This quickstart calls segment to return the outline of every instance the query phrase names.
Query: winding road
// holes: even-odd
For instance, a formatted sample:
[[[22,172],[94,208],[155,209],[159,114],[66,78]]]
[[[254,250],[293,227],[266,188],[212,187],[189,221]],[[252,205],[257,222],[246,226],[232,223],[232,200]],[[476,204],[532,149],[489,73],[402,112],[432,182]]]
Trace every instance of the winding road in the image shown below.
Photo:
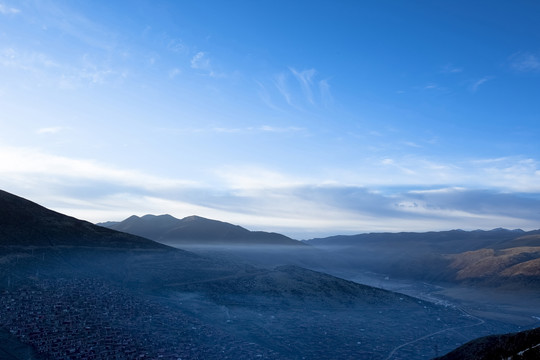
[[[472,315],[460,307],[455,308],[460,311],[469,317],[474,319],[479,322],[472,324],[463,326],[459,326],[443,329],[426,335],[398,346],[393,349],[385,359],[388,360],[392,359],[395,354],[401,349],[414,343],[418,342],[435,335],[449,331],[477,326],[484,324],[485,320]]]

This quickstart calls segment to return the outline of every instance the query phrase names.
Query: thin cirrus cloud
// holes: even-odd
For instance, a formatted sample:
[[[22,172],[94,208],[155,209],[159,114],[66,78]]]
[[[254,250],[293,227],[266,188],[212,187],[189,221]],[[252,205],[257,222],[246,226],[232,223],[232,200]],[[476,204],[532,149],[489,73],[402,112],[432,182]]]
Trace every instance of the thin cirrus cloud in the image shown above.
[[[328,79],[316,80],[317,71],[314,69],[297,70],[289,66],[288,72],[282,72],[274,76],[273,85],[282,99],[290,106],[297,109],[302,109],[305,105],[313,107],[317,107],[321,105],[327,108],[331,106],[334,102],[330,85]],[[259,94],[264,103],[275,109],[277,108],[271,100],[269,93],[262,84],[258,82],[260,90]],[[290,81],[291,74],[294,81]]]
[[[157,128],[153,131],[159,132],[172,133],[176,133],[180,134],[184,133],[199,134],[211,133],[226,134],[235,134],[248,135],[260,133],[281,134],[307,132],[306,128],[294,126],[289,126],[283,127],[271,125],[261,125],[259,126],[237,127],[231,127],[213,126],[197,128]]]
[[[510,57],[510,67],[514,70],[520,72],[540,72],[540,58],[534,54],[527,52],[521,52],[515,54]]]
[[[195,182],[184,180],[168,179],[146,174],[137,170],[121,169],[89,159],[79,159],[45,153],[36,148],[10,147],[0,147],[0,172],[3,176],[3,184],[16,187],[23,184],[18,182],[24,179],[24,186],[32,186],[39,187],[45,185],[41,182],[47,179],[56,184],[64,184],[69,187],[85,183],[91,183],[112,184],[116,187],[136,188],[149,190],[156,189],[168,189],[181,187],[186,185],[196,186]]]
[[[473,93],[478,91],[481,86],[493,78],[489,76],[487,76],[473,82],[470,87],[470,89]]]
[[[59,63],[47,55],[43,53],[35,51],[22,51],[11,47],[0,50],[0,65],[7,68],[11,68],[17,70],[21,70],[35,73],[44,71],[47,69],[52,69],[60,67]]]
[[[287,76],[284,72],[279,74],[275,76],[274,84],[277,89],[288,105],[293,105],[292,101],[292,97],[291,93],[287,84]]]
[[[309,103],[314,104],[313,94],[312,89],[313,83],[313,79],[316,73],[315,69],[309,69],[301,71],[298,71],[293,68],[289,68],[290,71],[298,81],[300,85],[305,98]]]
[[[41,134],[56,134],[65,129],[62,127],[56,126],[58,127],[49,127],[41,128],[36,131],[36,133]]]
[[[447,64],[441,67],[441,72],[445,74],[457,74],[463,72],[463,68],[455,66],[452,64]]]
[[[11,15],[20,13],[21,11],[20,9],[16,8],[0,3],[0,14],[7,15]]]
[[[19,75],[17,84],[21,87],[34,86],[37,82],[42,86],[64,89],[73,89],[82,87],[88,85],[97,85],[124,80],[126,73],[117,70],[106,64],[101,64],[100,62],[85,56],[80,57],[77,61],[72,61],[68,63],[52,57],[45,53],[34,51],[27,51],[10,47],[0,50],[0,66],[14,71],[14,75]]]
[[[190,62],[190,65],[192,69],[200,71],[211,77],[216,77],[217,75],[212,66],[211,61],[207,53],[202,51],[198,51],[192,58]]]

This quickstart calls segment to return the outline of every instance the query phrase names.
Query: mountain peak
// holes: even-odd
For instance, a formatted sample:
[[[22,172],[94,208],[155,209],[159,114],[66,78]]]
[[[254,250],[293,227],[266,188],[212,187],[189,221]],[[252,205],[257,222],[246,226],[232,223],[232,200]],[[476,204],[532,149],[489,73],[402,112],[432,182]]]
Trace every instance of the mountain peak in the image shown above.
[[[217,220],[210,219],[195,215],[189,216],[179,219],[167,214],[158,216],[152,215],[146,215],[141,218],[134,219],[131,217],[119,223],[102,223],[101,225],[117,230],[149,238],[159,242],[176,245],[180,244],[203,245],[219,244],[224,245],[240,244],[245,245],[302,245],[304,244],[280,234],[257,231],[250,231],[240,226]]]

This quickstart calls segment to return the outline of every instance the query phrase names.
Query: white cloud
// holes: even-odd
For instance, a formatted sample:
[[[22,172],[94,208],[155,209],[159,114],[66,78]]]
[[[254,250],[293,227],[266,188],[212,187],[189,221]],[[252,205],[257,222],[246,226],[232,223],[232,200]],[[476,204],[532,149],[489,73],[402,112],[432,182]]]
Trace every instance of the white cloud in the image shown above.
[[[437,84],[431,83],[429,84],[424,86],[424,89],[439,89],[439,86]]]
[[[0,14],[8,15],[13,14],[17,14],[21,12],[19,9],[5,5],[1,3],[0,4]]]
[[[179,188],[187,185],[195,187],[196,182],[163,178],[146,174],[137,170],[121,169],[87,159],[76,159],[44,153],[38,149],[14,147],[0,147],[0,171],[4,183],[11,182],[15,186],[17,181],[24,179],[23,183],[37,187],[45,185],[41,182],[47,179],[58,185],[74,186],[91,182],[109,183],[118,186],[134,187],[147,190],[170,189]]]
[[[522,52],[514,54],[510,58],[510,64],[511,68],[519,72],[536,72],[540,71],[540,58],[533,54],[526,52]]]
[[[205,52],[200,51],[196,55],[195,54],[191,60],[191,68],[198,70],[200,70],[206,73],[210,76],[215,76],[211,63],[210,58],[209,58],[207,53]]]
[[[409,141],[405,141],[407,142],[404,142],[404,144],[410,147],[418,148],[422,148],[422,146],[414,142]]]
[[[33,51],[24,51],[22,52],[13,48],[5,48],[0,51],[0,65],[20,70],[36,72],[45,70],[48,68],[58,68],[60,65],[55,61],[45,54]]]
[[[79,63],[73,62],[68,64],[60,62],[46,54],[40,52],[30,51],[23,51],[13,48],[5,48],[0,51],[0,66],[13,69],[21,74],[20,81],[16,84],[21,87],[30,86],[35,86],[38,82],[41,86],[58,87],[62,89],[73,89],[87,85],[101,85],[116,81],[121,81],[127,76],[127,72],[122,72],[115,70],[106,64],[102,64],[91,59],[85,55],[81,57]],[[31,84],[27,83],[21,79],[27,79]]]
[[[463,69],[459,67],[457,67],[451,64],[447,64],[443,66],[442,65],[441,71],[442,73],[451,74],[455,74],[463,72]]]
[[[239,224],[250,228],[283,232],[300,236],[371,231],[419,231],[458,228],[468,229],[502,227],[531,229],[537,227],[540,210],[540,172],[536,160],[511,158],[476,160],[458,166],[409,157],[379,159],[378,164],[369,161],[349,175],[333,171],[334,179],[315,174],[308,178],[260,166],[223,166],[210,177],[190,180],[155,176],[135,169],[125,169],[88,159],[78,159],[44,153],[36,148],[0,147],[0,187],[72,216],[95,221],[120,220],[132,214],[167,213],[180,217],[194,214]],[[250,130],[273,132],[280,129],[268,126]]]
[[[475,81],[470,87],[470,90],[473,92],[477,92],[480,86],[493,78],[489,76],[487,76]]]
[[[183,54],[187,54],[189,50],[188,48],[181,40],[177,39],[171,39],[168,43],[167,45],[167,49],[173,52]]]
[[[278,127],[266,125],[264,125],[258,128],[260,131],[274,133],[284,133],[295,132],[304,131],[305,129],[300,127],[296,127],[292,126],[288,127]]]

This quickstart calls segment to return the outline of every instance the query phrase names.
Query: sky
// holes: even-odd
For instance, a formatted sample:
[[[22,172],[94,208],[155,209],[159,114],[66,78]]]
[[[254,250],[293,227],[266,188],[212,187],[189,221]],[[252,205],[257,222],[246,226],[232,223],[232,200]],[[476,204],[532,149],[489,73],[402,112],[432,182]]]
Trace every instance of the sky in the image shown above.
[[[120,221],[131,215],[170,214],[178,218],[195,215],[235,223],[253,230],[275,231],[299,239],[340,234],[389,231],[433,231],[455,229],[540,229],[540,9],[538,1],[283,1],[279,0],[243,1],[142,1],[0,0],[0,188],[65,214],[93,222]]]

